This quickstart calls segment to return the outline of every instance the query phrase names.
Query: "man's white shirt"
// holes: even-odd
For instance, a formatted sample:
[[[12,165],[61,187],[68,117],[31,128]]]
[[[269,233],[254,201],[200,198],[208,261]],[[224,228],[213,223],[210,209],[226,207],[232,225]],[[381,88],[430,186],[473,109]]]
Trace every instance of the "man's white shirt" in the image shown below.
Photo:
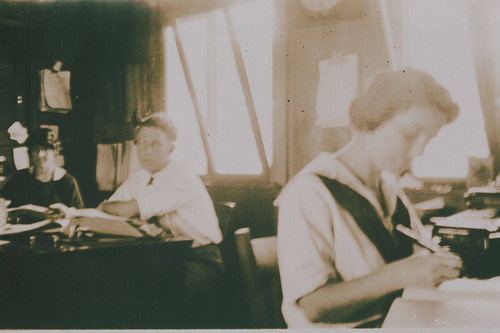
[[[183,236],[193,239],[193,247],[214,243],[219,243],[222,239],[221,231],[218,226],[218,222],[212,201],[202,181],[198,176],[190,174],[173,160],[165,168],[153,174],[146,170],[142,169],[130,175],[127,179],[115,192],[108,201],[127,201],[135,199],[139,207],[141,219],[146,220],[158,215],[161,226],[171,231],[174,236]]]

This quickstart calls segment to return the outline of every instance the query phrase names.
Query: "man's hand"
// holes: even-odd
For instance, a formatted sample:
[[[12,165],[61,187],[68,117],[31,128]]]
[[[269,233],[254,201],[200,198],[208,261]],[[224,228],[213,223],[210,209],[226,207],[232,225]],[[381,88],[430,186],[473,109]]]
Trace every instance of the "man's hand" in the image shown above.
[[[51,204],[45,214],[46,214],[47,218],[48,218],[53,221],[64,218],[69,219],[73,217],[76,209],[72,207],[69,207],[61,203],[54,203],[56,204]]]

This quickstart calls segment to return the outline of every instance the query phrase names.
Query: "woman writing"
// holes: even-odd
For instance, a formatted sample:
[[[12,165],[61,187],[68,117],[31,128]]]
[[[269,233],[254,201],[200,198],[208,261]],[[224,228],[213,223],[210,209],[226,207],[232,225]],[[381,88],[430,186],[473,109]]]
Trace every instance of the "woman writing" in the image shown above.
[[[459,277],[461,265],[460,258],[451,254],[441,255],[417,248],[395,231],[395,225],[401,224],[423,235],[422,224],[397,184],[397,177],[408,171],[413,158],[422,154],[427,142],[436,135],[442,126],[454,120],[458,113],[458,106],[452,102],[449,93],[428,74],[413,70],[406,70],[377,75],[369,89],[352,103],[350,110],[351,122],[358,131],[351,143],[336,154],[322,153],[293,178],[279,197],[278,252],[283,292],[283,313],[289,327],[309,327],[316,323],[331,324],[346,327],[353,327],[384,316],[397,293],[409,286],[435,286],[446,280]]]

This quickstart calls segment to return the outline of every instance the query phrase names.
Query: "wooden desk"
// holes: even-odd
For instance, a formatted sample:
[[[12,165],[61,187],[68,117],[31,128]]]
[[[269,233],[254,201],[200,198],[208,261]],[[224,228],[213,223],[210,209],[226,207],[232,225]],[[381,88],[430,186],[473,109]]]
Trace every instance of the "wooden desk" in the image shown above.
[[[61,242],[57,245],[35,246],[19,239],[11,244],[0,246],[0,328],[48,328],[57,329],[128,328],[174,328],[179,326],[178,310],[183,291],[184,262],[192,241],[183,239],[124,239],[118,240],[98,239]]]

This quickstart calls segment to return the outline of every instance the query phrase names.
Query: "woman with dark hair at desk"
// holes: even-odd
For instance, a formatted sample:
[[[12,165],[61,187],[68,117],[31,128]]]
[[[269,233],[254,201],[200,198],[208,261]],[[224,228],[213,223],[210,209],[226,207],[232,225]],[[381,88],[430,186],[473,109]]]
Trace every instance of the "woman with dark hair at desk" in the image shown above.
[[[427,142],[437,134],[441,127],[455,119],[458,113],[458,106],[452,101],[448,92],[428,74],[411,69],[401,71],[384,73],[377,76],[368,90],[352,102],[350,110],[351,121],[357,131],[352,141],[343,149],[335,154],[322,153],[291,180],[275,203],[279,205],[278,252],[283,294],[283,313],[289,327],[312,327],[326,324],[342,327],[354,327],[362,325],[379,325],[394,297],[404,288],[412,286],[435,286],[446,280],[459,277],[461,265],[460,258],[449,253],[434,254],[416,246],[395,231],[395,224],[401,224],[412,229],[423,238],[424,232],[421,222],[397,182],[397,178],[409,170],[412,159],[422,154]]]
[[[52,204],[61,203],[70,207],[83,208],[84,206],[82,198],[76,180],[62,168],[56,165],[56,157],[60,149],[60,143],[49,129],[41,128],[31,132],[26,143],[28,147],[30,162],[30,168],[16,171],[8,180],[4,187],[0,190],[0,197],[11,200],[11,207],[15,207],[27,204],[33,204],[47,207]]]

